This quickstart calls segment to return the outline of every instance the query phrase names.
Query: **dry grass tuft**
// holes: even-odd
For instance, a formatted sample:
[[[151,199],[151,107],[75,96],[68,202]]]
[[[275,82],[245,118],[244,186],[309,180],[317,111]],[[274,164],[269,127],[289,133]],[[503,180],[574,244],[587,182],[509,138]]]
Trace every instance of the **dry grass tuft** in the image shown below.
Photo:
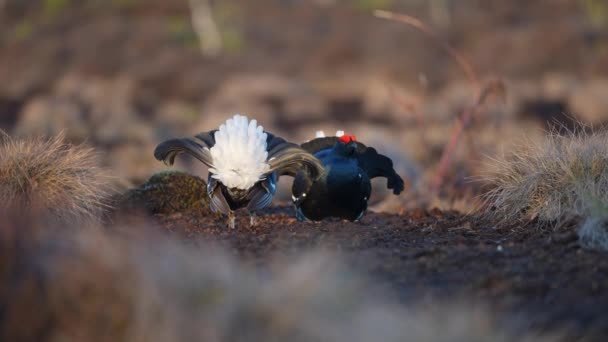
[[[597,132],[587,133],[583,129],[563,135],[552,132],[542,143],[531,143],[522,146],[503,158],[494,160],[494,169],[489,176],[483,178],[492,189],[483,196],[490,215],[505,224],[513,220],[537,218],[542,223],[556,227],[591,214],[597,202],[608,203],[608,162],[608,132]]]
[[[608,203],[599,199],[598,194],[602,192],[602,189],[596,189],[592,196],[587,196],[586,201],[589,205],[589,214],[581,224],[578,232],[579,242],[582,247],[589,250],[604,251],[608,251]]]
[[[578,232],[579,240],[582,247],[586,249],[602,251],[608,251],[608,221],[606,217],[589,217],[584,222]]]
[[[63,134],[47,139],[40,138],[24,139],[13,138],[0,131],[0,202],[5,203],[10,203],[25,210],[30,209],[35,205],[37,210],[45,210],[54,218],[65,220],[92,220],[99,219],[105,206],[108,193],[108,180],[97,166],[96,156],[93,149],[78,145],[72,145],[66,142]]]

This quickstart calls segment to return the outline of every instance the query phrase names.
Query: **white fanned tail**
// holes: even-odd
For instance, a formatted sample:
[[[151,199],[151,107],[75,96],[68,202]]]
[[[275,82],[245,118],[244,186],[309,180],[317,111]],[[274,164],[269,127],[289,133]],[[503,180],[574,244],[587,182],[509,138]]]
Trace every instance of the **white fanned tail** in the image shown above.
[[[215,144],[210,150],[213,160],[213,166],[209,171],[213,174],[212,177],[218,179],[221,183],[230,188],[235,188],[245,190],[250,188],[256,183],[263,178],[265,174],[269,169],[267,161],[268,154],[267,149],[267,135],[264,131],[262,126],[258,125],[256,120],[249,121],[247,117],[240,115],[236,115],[222,124],[214,136]]]

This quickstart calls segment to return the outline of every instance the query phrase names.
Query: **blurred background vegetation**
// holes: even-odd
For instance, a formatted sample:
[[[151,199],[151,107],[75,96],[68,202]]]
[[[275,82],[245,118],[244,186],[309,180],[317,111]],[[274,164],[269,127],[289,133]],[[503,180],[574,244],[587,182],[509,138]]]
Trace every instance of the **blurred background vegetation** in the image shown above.
[[[17,135],[48,135],[64,131],[70,140],[90,142],[104,152],[104,163],[127,185],[143,182],[153,172],[165,168],[152,157],[153,147],[163,139],[209,130],[236,112],[257,118],[266,128],[297,142],[309,139],[317,129],[349,131],[393,157],[400,171],[410,179],[412,191],[397,202],[379,201],[387,195],[379,190],[375,209],[400,210],[405,207],[435,205],[459,209],[470,206],[479,190],[469,179],[485,172],[482,160],[507,150],[523,136],[543,136],[542,129],[555,120],[569,126],[573,119],[600,125],[608,120],[608,7],[603,0],[490,1],[482,0],[271,0],[249,1],[227,0],[0,0],[0,109],[0,128]],[[473,100],[475,90],[456,63],[432,39],[409,26],[373,17],[375,8],[413,15],[430,25],[442,40],[464,53],[482,81],[497,78],[505,82],[507,96],[503,100],[489,99],[477,114],[451,159],[444,186],[436,198],[424,197],[457,117]],[[199,173],[198,165],[186,162],[182,166]]]

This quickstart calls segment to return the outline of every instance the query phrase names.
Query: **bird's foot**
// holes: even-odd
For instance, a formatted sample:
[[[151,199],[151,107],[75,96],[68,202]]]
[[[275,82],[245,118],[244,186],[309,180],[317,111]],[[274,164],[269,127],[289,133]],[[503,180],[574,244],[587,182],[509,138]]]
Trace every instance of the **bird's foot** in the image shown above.
[[[354,222],[360,222],[364,215],[366,211],[364,209],[355,219],[355,220],[352,221]]]
[[[256,218],[257,218],[256,214],[255,213],[251,213],[250,216],[250,227],[252,227],[256,226],[257,222]]]
[[[305,222],[309,220],[303,214],[301,209],[297,207],[295,207],[296,215],[296,219],[300,222]]]

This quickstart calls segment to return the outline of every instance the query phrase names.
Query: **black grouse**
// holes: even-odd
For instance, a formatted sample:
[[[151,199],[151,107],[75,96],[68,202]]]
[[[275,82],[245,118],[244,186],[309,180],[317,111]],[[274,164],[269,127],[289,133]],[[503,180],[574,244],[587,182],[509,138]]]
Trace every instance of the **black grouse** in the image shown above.
[[[158,145],[154,152],[155,158],[173,166],[176,155],[186,153],[191,155],[209,167],[207,190],[210,201],[211,210],[228,215],[228,226],[234,229],[235,223],[234,211],[240,208],[246,208],[251,214],[251,225],[254,225],[255,211],[264,208],[270,204],[275,193],[278,178],[284,174],[294,177],[298,174],[305,175],[307,179],[317,179],[324,169],[318,160],[296,144],[288,142],[267,132],[254,120],[249,121],[246,116],[236,115],[216,130],[201,133],[192,138],[172,139]]]
[[[298,219],[319,221],[327,217],[336,217],[353,221],[360,219],[365,212],[371,191],[371,184],[370,179],[377,177],[387,177],[387,186],[396,196],[404,190],[404,180],[394,171],[392,159],[378,153],[374,148],[365,146],[351,135],[316,138],[301,145],[303,149],[312,154],[321,161],[324,167],[324,172],[316,180],[303,170],[297,174],[292,187],[292,197]]]

